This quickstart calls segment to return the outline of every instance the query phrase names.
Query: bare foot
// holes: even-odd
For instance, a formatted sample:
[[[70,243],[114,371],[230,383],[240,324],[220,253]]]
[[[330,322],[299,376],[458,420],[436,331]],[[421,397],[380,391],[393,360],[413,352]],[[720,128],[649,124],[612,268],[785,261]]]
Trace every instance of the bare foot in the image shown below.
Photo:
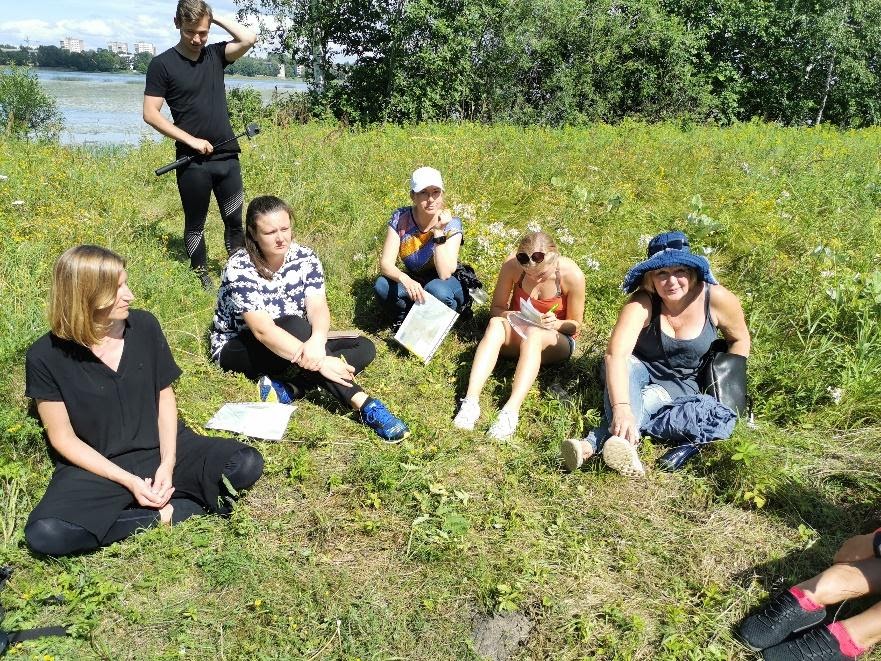
[[[171,525],[172,521],[172,517],[174,509],[170,501],[168,504],[159,510],[160,518],[160,523],[164,525]]]

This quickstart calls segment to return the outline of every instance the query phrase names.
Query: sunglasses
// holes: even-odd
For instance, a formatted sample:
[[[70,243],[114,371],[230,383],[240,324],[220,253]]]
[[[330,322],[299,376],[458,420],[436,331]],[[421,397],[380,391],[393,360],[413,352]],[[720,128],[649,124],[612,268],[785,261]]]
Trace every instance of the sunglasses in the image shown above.
[[[516,254],[516,259],[521,265],[526,266],[532,261],[535,265],[543,262],[546,256],[545,252],[535,251],[530,255],[524,252],[520,252]]]
[[[662,243],[658,243],[652,246],[649,256],[650,257],[657,253],[661,252],[668,249],[677,250],[681,250],[689,247],[689,243],[687,239],[673,239]]]

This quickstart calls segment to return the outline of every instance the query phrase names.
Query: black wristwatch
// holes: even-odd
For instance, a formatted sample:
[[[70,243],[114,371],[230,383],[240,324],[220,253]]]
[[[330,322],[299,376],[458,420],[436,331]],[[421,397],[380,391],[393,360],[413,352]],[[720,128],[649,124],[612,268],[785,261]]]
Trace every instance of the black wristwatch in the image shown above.
[[[881,558],[881,528],[875,531],[872,544],[875,557]]]
[[[432,240],[435,244],[439,245],[444,244],[447,240],[447,236],[444,234],[440,236],[433,236]]]

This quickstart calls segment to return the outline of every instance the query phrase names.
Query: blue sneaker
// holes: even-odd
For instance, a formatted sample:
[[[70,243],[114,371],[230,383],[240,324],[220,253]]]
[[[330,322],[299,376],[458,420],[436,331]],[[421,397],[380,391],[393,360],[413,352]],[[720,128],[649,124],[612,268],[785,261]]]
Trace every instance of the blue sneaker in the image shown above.
[[[397,443],[409,436],[410,431],[407,425],[388,410],[382,402],[371,397],[360,410],[361,422],[370,427],[387,443]]]
[[[263,402],[276,402],[284,404],[292,404],[297,394],[292,391],[288,384],[270,379],[268,376],[262,376],[258,382],[260,400]]]

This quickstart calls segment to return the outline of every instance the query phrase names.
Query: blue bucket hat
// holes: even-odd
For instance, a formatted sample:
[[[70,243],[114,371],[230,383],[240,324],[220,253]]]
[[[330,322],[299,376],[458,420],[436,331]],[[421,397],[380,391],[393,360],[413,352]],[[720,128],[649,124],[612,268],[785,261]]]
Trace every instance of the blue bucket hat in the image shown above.
[[[711,271],[708,260],[703,255],[697,255],[691,252],[688,239],[684,233],[677,231],[663,232],[649,241],[646,260],[639,263],[630,269],[625,276],[621,288],[628,293],[634,292],[639,286],[645,273],[655,270],[680,265],[692,268],[696,271],[700,279],[710,284],[718,284]]]

